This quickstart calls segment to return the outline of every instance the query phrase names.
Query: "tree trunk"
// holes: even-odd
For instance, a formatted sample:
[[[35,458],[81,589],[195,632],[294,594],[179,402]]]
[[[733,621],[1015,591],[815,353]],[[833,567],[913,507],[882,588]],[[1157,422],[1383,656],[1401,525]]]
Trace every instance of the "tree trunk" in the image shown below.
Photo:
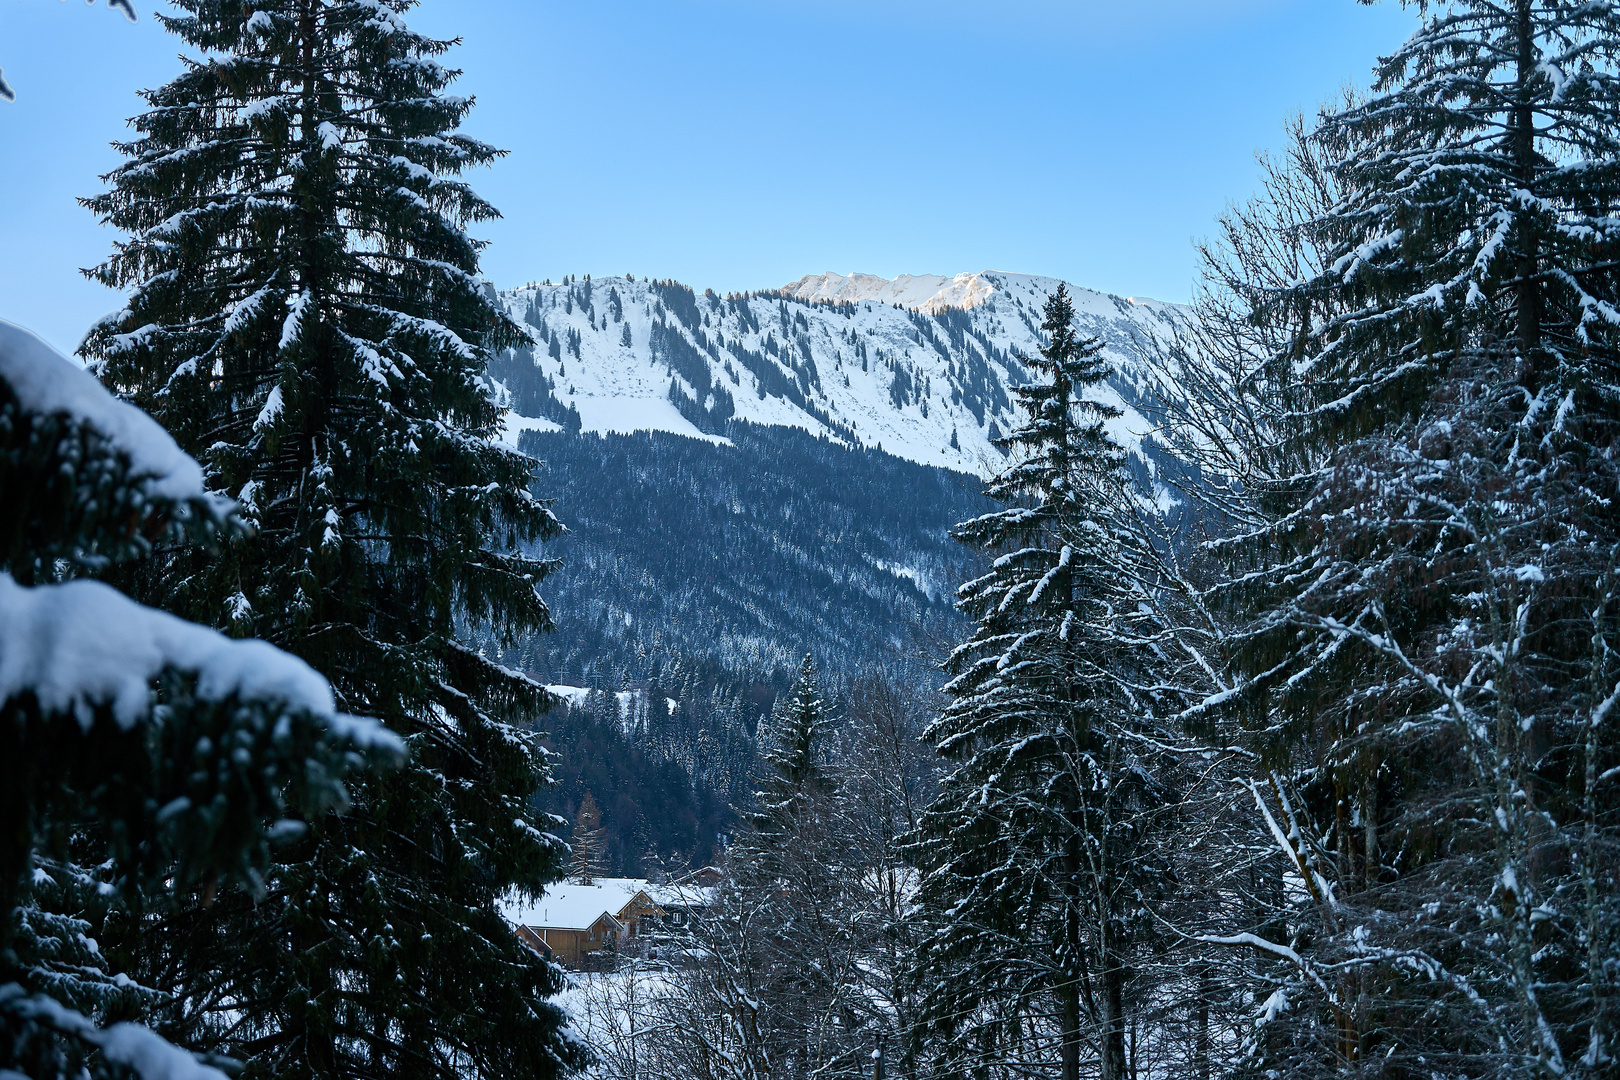
[[[1078,856],[1076,841],[1071,841],[1068,862],[1069,876],[1067,902],[1065,906],[1063,962],[1060,966],[1060,984],[1057,991],[1061,1023],[1060,1056],[1061,1080],[1079,1080],[1081,1005],[1081,977],[1078,961],[1081,947],[1080,914],[1077,892]]]
[[[1214,991],[1214,982],[1210,974],[1209,965],[1203,963],[1199,966],[1197,999],[1195,1006],[1195,1036],[1193,1072],[1197,1080],[1211,1080],[1211,1053],[1212,1047],[1210,1021],[1210,1001]]]
[[[1515,22],[1516,50],[1516,97],[1512,121],[1512,151],[1517,181],[1524,190],[1534,192],[1537,176],[1535,146],[1534,111],[1531,98],[1531,81],[1537,72],[1532,15],[1532,0],[1516,0]],[[1527,387],[1533,392],[1539,388],[1545,373],[1540,340],[1540,287],[1536,277],[1539,262],[1535,236],[1521,234],[1522,249],[1517,266],[1518,343]]]
[[[1362,804],[1364,835],[1364,887],[1369,890],[1375,887],[1379,880],[1381,867],[1379,851],[1377,815],[1377,785],[1378,765],[1374,761],[1370,766],[1369,774],[1364,780],[1364,790]]]
[[[1100,1036],[1101,1080],[1128,1080],[1125,1046],[1125,1022],[1123,1000],[1124,970],[1117,955],[1110,948],[1102,954],[1101,989],[1102,1020]]]

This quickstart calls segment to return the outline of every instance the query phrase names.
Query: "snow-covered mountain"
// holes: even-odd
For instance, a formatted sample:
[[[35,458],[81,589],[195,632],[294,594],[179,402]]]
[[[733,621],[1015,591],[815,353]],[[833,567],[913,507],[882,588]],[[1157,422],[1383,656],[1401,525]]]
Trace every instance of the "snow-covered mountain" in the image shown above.
[[[956,277],[813,274],[775,291],[723,297],[678,283],[615,278],[571,280],[504,291],[500,297],[514,317],[530,326],[536,345],[509,353],[490,369],[512,407],[507,433],[575,427],[589,431],[666,431],[722,441],[729,419],[792,426],[929,465],[986,474],[1001,458],[990,442],[1015,420],[1008,389],[1031,377],[1017,358],[1037,349],[1041,307],[1060,282],[1050,277],[988,271]],[[1151,336],[1164,336],[1186,312],[1178,305],[1106,294],[1070,285],[1081,330],[1102,337],[1117,372],[1100,396],[1125,410],[1111,431],[1126,447],[1138,450],[1149,423],[1142,414],[1142,348]]]
[[[559,683],[645,678],[657,659],[673,657],[744,680],[788,677],[808,650],[830,671],[853,673],[869,663],[913,664],[918,679],[933,677],[922,652],[907,646],[922,626],[947,636],[962,630],[952,603],[955,587],[973,572],[973,556],[950,538],[953,525],[986,510],[977,482],[1005,460],[990,442],[1017,421],[1010,389],[1032,379],[1018,357],[1037,350],[1042,306],[1061,283],[1052,278],[990,271],[953,277],[808,276],[778,290],[723,297],[678,283],[611,278],[529,286],[499,294],[512,316],[530,329],[533,345],[495,357],[488,373],[509,405],[508,438],[544,463],[540,481],[570,531],[544,549],[563,563],[547,588],[559,630],[497,653],[502,662]],[[1151,412],[1143,354],[1150,338],[1172,332],[1186,309],[1070,287],[1081,330],[1102,337],[1116,372],[1097,395],[1124,409],[1111,430],[1136,455],[1140,479],[1156,481],[1160,455],[1145,437]],[[1157,502],[1168,511],[1175,500],[1155,482]],[[569,437],[568,431],[617,433],[606,439]]]

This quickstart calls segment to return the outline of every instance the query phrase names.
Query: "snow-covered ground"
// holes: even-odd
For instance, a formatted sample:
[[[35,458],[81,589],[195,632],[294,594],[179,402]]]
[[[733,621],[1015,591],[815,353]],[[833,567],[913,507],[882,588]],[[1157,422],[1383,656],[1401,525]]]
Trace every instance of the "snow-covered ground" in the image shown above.
[[[671,385],[703,410],[725,409],[719,390],[730,397],[734,417],[763,425],[787,425],[885,451],[920,463],[986,475],[1002,460],[990,441],[1016,421],[1009,389],[1031,378],[1017,358],[1038,349],[1042,305],[1061,282],[1049,277],[986,271],[952,277],[905,275],[892,281],[863,274],[809,276],[771,293],[728,298],[625,277],[529,286],[500,294],[509,311],[536,334],[533,362],[561,405],[577,411],[584,431],[666,431],[718,440],[724,422],[699,424],[672,403]],[[1103,338],[1117,373],[1097,396],[1125,410],[1109,430],[1127,449],[1137,449],[1151,425],[1139,409],[1144,345],[1171,332],[1187,309],[1157,301],[1125,298],[1070,286],[1080,329]],[[527,426],[549,430],[551,422],[516,416],[507,423],[510,439]]]
[[[646,689],[618,690],[613,695],[618,706],[620,723],[628,733],[633,733],[640,720],[646,716],[648,698]],[[562,684],[552,684],[545,687],[548,691],[565,702],[570,708],[579,707],[585,702],[591,692],[589,688]],[[680,705],[675,698],[665,697],[666,706],[672,712]]]

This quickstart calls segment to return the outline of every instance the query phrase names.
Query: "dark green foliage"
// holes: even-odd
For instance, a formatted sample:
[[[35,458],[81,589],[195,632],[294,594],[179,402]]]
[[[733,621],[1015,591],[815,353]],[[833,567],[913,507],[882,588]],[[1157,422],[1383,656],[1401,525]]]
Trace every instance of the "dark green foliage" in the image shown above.
[[[834,726],[812,657],[805,656],[794,684],[761,732],[763,748],[756,805],[730,859],[730,872],[703,944],[715,954],[707,961],[712,975],[739,984],[754,1005],[756,1032],[776,1070],[795,1076],[857,1077],[864,1072],[868,1031],[875,1029],[864,963],[880,925],[876,911],[861,905],[863,881],[831,752]],[[725,931],[712,926],[715,918],[727,921]]]
[[[700,402],[708,393],[711,383],[707,359],[681,334],[655,319],[650,330],[650,349],[653,359],[668,366],[671,371],[683,377],[694,390]]]
[[[694,291],[691,287],[673,281],[653,283],[652,288],[666,309],[678,319],[682,325],[695,332],[701,323]]]
[[[535,363],[532,352],[528,348],[518,347],[492,354],[487,370],[490,377],[500,383],[510,396],[508,404],[513,411],[522,416],[546,418],[562,426],[565,430],[576,433],[582,428],[582,419],[573,404],[566,405],[555,397],[555,385]]]
[[[523,449],[546,462],[541,475],[570,531],[545,549],[564,565],[552,579],[552,602],[560,614],[558,631],[497,654],[506,665],[574,683],[588,660],[598,672],[629,671],[645,678],[642,657],[677,654],[737,673],[780,671],[783,689],[806,650],[833,670],[851,671],[908,645],[918,624],[960,624],[945,594],[966,570],[964,555],[947,537],[950,525],[983,507],[976,480],[869,450],[854,450],[791,428],[765,428],[732,422],[730,447],[662,433],[579,437],[525,433]],[[931,596],[879,561],[888,567],[915,569],[933,591]],[[924,682],[934,678],[912,653],[909,661]]]
[[[962,586],[958,603],[979,625],[948,660],[950,705],[927,733],[951,766],[922,822],[915,854],[925,872],[919,897],[923,930],[913,982],[921,1005],[914,1050],[936,1058],[945,1070],[967,1069],[975,1059],[1050,1061],[1050,1051],[1020,1045],[1034,1028],[1056,1043],[1065,1080],[1079,1076],[1082,1042],[1093,1046],[1104,1080],[1124,1080],[1128,963],[1163,866],[1148,842],[1165,774],[1148,738],[1155,703],[1139,689],[1152,683],[1153,652],[1139,625],[1145,593],[1136,587],[1125,527],[1123,454],[1102,429],[1115,412],[1084,397],[1108,375],[1097,339],[1079,339],[1066,289],[1061,287],[1046,304],[1042,353],[1028,362],[1041,380],[1013,391],[1029,417],[1001,443],[1015,459],[986,489],[1006,507],[960,524],[957,537],[994,559],[985,575]]]
[[[556,782],[541,793],[541,808],[566,820],[576,820],[585,792],[595,793],[602,811],[600,861],[610,876],[642,877],[651,870],[646,857],[654,852],[666,867],[705,866],[717,859],[717,837],[732,828],[732,786],[740,803],[747,794],[742,784],[753,761],[752,741],[734,711],[724,716],[705,716],[705,701],[682,702],[674,717],[630,717],[641,721],[628,736],[613,694],[594,693],[578,706],[557,710],[547,720],[546,746],[556,754],[551,771]],[[639,695],[632,708],[645,704],[645,695]]]
[[[1548,1077],[1608,1071],[1616,1024],[1613,984],[1620,793],[1595,781],[1620,760],[1610,720],[1620,668],[1615,573],[1619,551],[1620,296],[1613,261],[1620,196],[1620,5],[1553,0],[1423,4],[1420,31],[1381,63],[1372,95],[1324,115],[1256,214],[1228,223],[1229,258],[1215,267],[1234,307],[1210,312],[1215,353],[1243,376],[1228,415],[1257,417],[1232,473],[1232,538],[1219,546],[1227,578],[1209,598],[1232,615],[1233,692],[1221,701],[1226,737],[1254,756],[1257,801],[1280,823],[1271,873],[1292,875],[1304,890],[1260,904],[1271,941],[1292,934],[1301,959],[1262,967],[1293,1005],[1254,1036],[1261,1067],[1299,1077],[1378,1067],[1393,1074]]]
[[[809,804],[832,796],[836,789],[827,758],[831,732],[829,710],[821,695],[821,687],[813,658],[805,656],[790,695],[780,701],[767,735],[762,782],[754,800],[756,807],[748,818],[754,831],[747,844],[757,852],[766,852],[779,848],[791,834],[794,821],[805,816]],[[755,867],[769,876],[769,867]]]
[[[536,890],[557,871],[560,849],[529,805],[544,770],[527,725],[549,702],[542,688],[459,643],[457,619],[505,640],[550,626],[535,587],[550,566],[513,550],[552,535],[557,522],[529,490],[531,462],[488,441],[500,418],[483,378],[490,353],[525,341],[476,278],[479,245],[462,228],[496,213],[455,176],[499,152],[455,131],[472,101],[442,93],[456,74],[436,62],[451,44],[411,34],[398,15],[411,5],[292,0],[255,6],[192,0],[166,26],[215,57],[155,91],[107,191],[88,205],[131,236],[94,275],[130,293],[129,307],[91,332],[84,349],[103,378],[148,406],[208,468],[211,484],[238,497],[256,533],[208,561],[177,554],[141,586],[182,612],[278,642],[328,675],[345,708],[380,716],[409,739],[412,764],[393,777],[357,788],[351,815],[323,819],[269,876],[269,899],[199,896],[195,908],[117,940],[151,983],[184,986],[160,1015],[167,1030],[192,1045],[244,1058],[251,1076],[545,1076],[578,1061],[578,1048],[558,1037],[562,1015],[545,1001],[561,977],[512,939],[494,905],[507,889]],[[217,995],[262,1004],[239,1022],[213,1010]]]
[[[727,389],[718,385],[711,385],[704,397],[710,404],[709,408],[685,394],[678,381],[672,379],[668,398],[679,412],[697,428],[706,433],[724,433],[735,412],[735,401]]]
[[[154,990],[129,979],[89,936],[142,895],[165,904],[173,890],[214,889],[223,883],[261,897],[273,843],[299,834],[304,819],[345,803],[344,774],[370,757],[388,760],[384,739],[356,745],[345,732],[273,692],[227,689],[194,659],[201,628],[166,622],[162,639],[143,643],[157,660],[143,703],[114,699],[113,689],[148,665],[116,644],[124,626],[110,627],[108,638],[86,640],[60,619],[69,606],[92,595],[104,618],[119,620],[159,618],[92,582],[50,583],[146,556],[155,544],[214,543],[242,532],[229,507],[196,489],[177,495],[175,480],[143,472],[113,434],[85,415],[36,411],[0,378],[0,486],[12,511],[0,516],[0,583],[8,604],[0,619],[29,619],[42,639],[5,642],[8,692],[0,707],[0,1072],[42,1079],[125,1076],[127,1068],[156,1069],[157,1060],[135,1061],[124,1050],[138,1042],[155,1054],[172,1053],[151,1036],[122,1032],[116,1046],[99,1023],[124,1018],[155,1000]],[[89,382],[63,358],[37,354],[26,359],[33,384],[52,378],[51,366]],[[228,644],[211,637],[214,649],[256,650],[259,665],[290,662],[257,643]],[[0,323],[0,349],[12,348],[22,335]]]
[[[0,565],[22,585],[42,584],[63,577],[62,561],[69,573],[95,572],[117,562],[148,555],[161,540],[209,542],[235,526],[215,503],[201,499],[185,502],[154,498],[140,476],[132,477],[128,458],[96,428],[65,413],[41,414],[23,409],[9,385],[0,380],[0,491],[5,491],[6,515],[0,534]]]

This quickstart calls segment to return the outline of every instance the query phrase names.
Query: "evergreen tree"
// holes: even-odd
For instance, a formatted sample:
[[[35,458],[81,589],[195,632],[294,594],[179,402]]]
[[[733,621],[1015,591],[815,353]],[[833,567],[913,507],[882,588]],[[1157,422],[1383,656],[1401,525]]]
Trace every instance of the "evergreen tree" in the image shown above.
[[[237,495],[253,535],[204,560],[176,551],[139,584],[187,615],[265,637],[303,657],[330,679],[344,708],[381,717],[410,740],[411,765],[389,778],[358,786],[351,815],[323,819],[269,874],[268,899],[202,896],[180,916],[135,922],[114,944],[141,958],[143,981],[182,987],[160,1019],[188,1045],[245,1059],[247,1076],[546,1076],[580,1060],[578,1045],[560,1036],[562,1013],[542,999],[561,988],[561,973],[517,944],[495,907],[508,890],[536,891],[558,871],[562,851],[530,807],[544,767],[526,724],[549,703],[543,688],[459,643],[458,621],[507,639],[549,624],[535,587],[548,565],[510,552],[556,531],[555,519],[529,491],[531,461],[490,442],[500,416],[482,379],[489,354],[523,340],[476,276],[479,245],[463,229],[496,213],[455,175],[500,153],[455,131],[473,102],[443,93],[456,74],[436,60],[453,44],[415,35],[403,23],[404,0],[275,0],[249,8],[216,0],[183,0],[164,25],[210,56],[154,92],[106,192],[87,205],[130,236],[92,276],[129,294],[129,306],[93,329],[83,350],[103,379],[150,409],[205,463],[211,487]],[[246,1012],[219,1010],[219,1000],[256,1003]]]
[[[577,884],[590,885],[603,874],[602,856],[604,832],[601,826],[602,814],[591,792],[587,789],[580,804],[571,841],[570,879]]]
[[[959,539],[996,557],[988,573],[960,588],[959,605],[979,622],[974,635],[948,658],[950,704],[928,733],[951,766],[922,822],[917,854],[926,872],[918,901],[926,912],[940,913],[918,950],[919,1044],[950,1071],[986,1067],[992,1062],[1049,1068],[1054,1042],[1063,1080],[1079,1076],[1083,1045],[1095,1046],[1103,1080],[1125,1080],[1128,964],[1158,865],[1145,840],[1158,794],[1151,742],[1140,738],[1151,718],[1150,701],[1132,687],[1147,685],[1147,650],[1132,627],[1143,594],[1134,588],[1122,515],[1122,454],[1103,429],[1117,411],[1084,396],[1107,376],[1099,340],[1078,337],[1068,293],[1061,286],[1044,307],[1045,349],[1024,363],[1045,378],[1015,391],[1029,418],[999,444],[1016,455],[986,490],[1006,507],[958,526]]]
[[[806,654],[792,690],[774,718],[762,758],[766,769],[754,798],[757,809],[748,816],[755,832],[749,848],[760,853],[774,851],[794,831],[795,823],[814,812],[817,803],[833,794],[834,785],[825,760],[828,720],[826,703],[821,698],[814,658]]]
[[[755,810],[731,854],[731,871],[716,909],[708,914],[703,942],[714,954],[705,1011],[720,1013],[737,1008],[733,993],[753,1002],[748,1024],[756,1047],[781,1075],[862,1076],[876,1010],[862,961],[873,926],[856,919],[858,893],[838,789],[830,762],[831,720],[812,657],[805,656],[790,694],[780,703],[768,729]]]
[[[1296,162],[1309,173],[1292,191],[1330,193],[1311,213],[1261,224],[1235,273],[1243,324],[1264,331],[1236,346],[1259,351],[1265,429],[1235,473],[1229,580],[1210,594],[1237,614],[1229,731],[1261,767],[1251,791],[1281,859],[1264,922],[1226,939],[1276,958],[1263,977],[1279,1002],[1250,1044],[1268,1067],[1302,1076],[1350,1069],[1555,1076],[1613,1068],[1617,795],[1595,781],[1620,760],[1607,718],[1620,683],[1620,614],[1615,607],[1620,485],[1616,464],[1620,307],[1612,261],[1620,187],[1620,6],[1543,0],[1466,1],[1421,8],[1420,31],[1381,64],[1372,96],[1326,115]]]
[[[97,1025],[130,1014],[170,988],[131,981],[96,945],[97,925],[142,890],[155,895],[231,881],[262,897],[271,843],[299,832],[304,818],[345,802],[342,777],[354,758],[398,759],[404,745],[372,722],[336,714],[329,686],[304,664],[260,642],[240,642],[137,604],[103,583],[73,578],[150,555],[153,542],[212,543],[242,530],[229,502],[208,496],[200,469],[149,418],[107,394],[91,377],[21,329],[0,321],[0,483],[9,511],[0,518],[0,821],[0,1073],[43,1080],[133,1075],[158,1080],[182,1073],[206,1080],[223,1078],[134,1024]]]

